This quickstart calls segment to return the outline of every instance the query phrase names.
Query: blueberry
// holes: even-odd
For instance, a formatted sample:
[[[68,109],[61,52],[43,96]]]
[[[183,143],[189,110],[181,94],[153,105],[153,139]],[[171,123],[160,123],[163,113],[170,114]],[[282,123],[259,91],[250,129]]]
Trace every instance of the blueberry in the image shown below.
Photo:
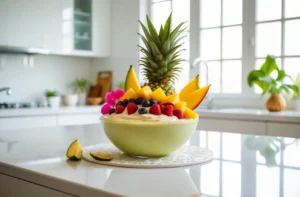
[[[155,104],[159,103],[154,99],[150,99],[149,101],[151,106],[154,104]]]
[[[125,107],[124,103],[122,101],[118,101],[116,105],[116,106],[121,105]]]
[[[137,105],[140,105],[142,103],[143,99],[140,97],[138,97],[135,101],[136,106]]]
[[[109,113],[110,115],[114,113],[115,113],[115,109],[113,108],[111,109],[110,109]]]
[[[124,100],[123,101],[125,108],[128,104],[128,99],[126,99]]]
[[[142,104],[143,107],[150,107],[150,101],[146,100],[143,100],[141,104]]]
[[[145,108],[140,108],[138,111],[139,114],[146,114],[147,113],[147,109]]]
[[[129,99],[128,103],[135,103],[135,100],[137,99],[132,98],[130,99]]]

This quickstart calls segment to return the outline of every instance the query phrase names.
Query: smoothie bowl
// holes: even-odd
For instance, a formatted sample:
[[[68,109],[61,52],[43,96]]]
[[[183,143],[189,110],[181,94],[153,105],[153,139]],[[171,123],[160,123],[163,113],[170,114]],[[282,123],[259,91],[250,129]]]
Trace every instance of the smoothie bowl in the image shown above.
[[[188,141],[190,137],[196,129],[197,123],[199,121],[193,119],[189,120],[173,121],[157,121],[131,120],[113,120],[106,116],[102,117],[102,123],[106,135],[113,144],[119,149],[125,153],[129,155],[135,156],[154,157],[159,157],[168,155],[182,146]]]

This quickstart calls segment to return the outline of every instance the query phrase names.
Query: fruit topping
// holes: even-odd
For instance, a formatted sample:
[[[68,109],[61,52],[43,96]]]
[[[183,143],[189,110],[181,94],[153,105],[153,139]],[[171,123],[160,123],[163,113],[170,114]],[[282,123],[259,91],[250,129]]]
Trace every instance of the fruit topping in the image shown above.
[[[126,79],[125,82],[125,90],[128,91],[131,87],[136,93],[140,88],[140,86],[137,79],[134,69],[135,68],[131,65],[127,73]]]
[[[130,98],[128,102],[128,104],[131,103],[135,103],[135,99],[134,98]]]
[[[161,110],[159,104],[153,104],[150,108],[149,112],[154,115],[160,115],[161,114]],[[148,100],[149,104],[150,104],[150,103]]]
[[[122,101],[118,101],[116,105],[116,106],[121,105],[125,107],[124,103]]]
[[[152,91],[150,87],[149,86],[145,86],[141,88],[137,93],[138,96],[148,100],[151,98]]]
[[[168,116],[172,116],[173,115],[173,111],[174,109],[172,105],[165,105],[163,111],[162,109],[162,113]]]
[[[184,118],[189,119],[197,119],[198,118],[198,114],[192,110],[188,108],[185,108],[184,113]]]
[[[159,102],[163,100],[166,96],[164,92],[161,88],[158,88],[156,89],[152,92],[151,97]]]
[[[180,100],[186,100],[186,98],[187,98],[189,94],[198,89],[199,89],[198,82],[199,84],[199,75],[196,76],[196,77],[189,81],[189,83],[181,90],[179,96],[180,94]]]
[[[128,89],[122,97],[121,100],[129,99],[132,98],[136,98],[137,96],[135,91],[131,88],[129,89]]]
[[[126,107],[128,103],[128,99],[124,99],[123,102],[125,107]]]
[[[110,115],[114,113],[115,113],[115,109],[113,108],[111,108],[109,112],[109,116]]]
[[[135,104],[140,105],[143,100],[141,97],[139,97],[135,100]]]
[[[166,103],[170,103],[174,104],[180,101],[179,96],[178,94],[173,94],[169,96],[168,96],[162,100],[163,105],[164,104]]]
[[[130,115],[134,113],[138,110],[138,106],[134,103],[130,102],[129,104],[128,102],[127,109],[128,115]]]
[[[162,112],[165,107],[165,105],[164,104],[160,104],[160,108]]]
[[[155,100],[155,99],[151,99],[149,100],[150,104],[151,105],[159,103]]]
[[[143,107],[150,107],[150,101],[146,100],[143,100],[141,103]]]
[[[181,101],[185,101],[187,103],[187,107],[193,110],[194,109],[202,102],[206,95],[210,87],[210,85],[209,85],[202,87],[191,93],[184,99]]]
[[[180,110],[174,110],[173,113],[173,115],[177,117],[179,119],[183,119],[183,112]]]
[[[140,108],[138,111],[139,114],[147,114],[147,109],[145,108]]]
[[[184,111],[184,109],[186,106],[187,105],[186,102],[182,101],[178,102],[174,104],[174,108],[175,110],[179,110]]]
[[[124,111],[125,107],[121,105],[117,105],[119,106],[116,106],[115,113],[118,114],[122,113]]]

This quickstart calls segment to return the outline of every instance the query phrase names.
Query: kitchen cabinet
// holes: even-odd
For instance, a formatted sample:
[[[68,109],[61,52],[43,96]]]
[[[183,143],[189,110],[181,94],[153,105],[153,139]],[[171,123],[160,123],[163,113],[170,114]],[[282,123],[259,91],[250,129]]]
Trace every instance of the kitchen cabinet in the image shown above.
[[[198,130],[215,131],[223,132],[238,133],[256,135],[266,135],[267,131],[266,130],[266,123],[264,122],[257,121],[243,120],[223,119],[218,119],[206,118],[200,117],[199,120],[197,127]]]
[[[287,136],[295,138],[300,138],[300,124],[288,123],[276,123],[271,122],[267,123],[267,135],[276,136],[283,136],[283,137]]]
[[[50,115],[48,116],[36,116],[18,117],[14,117],[0,118],[0,130],[23,129],[34,128],[44,127],[47,127],[56,126],[56,116],[54,115]]]
[[[60,115],[58,116],[57,125],[62,126],[73,125],[77,125],[90,124],[99,123],[100,122],[100,118],[99,113],[93,113],[89,114],[80,114],[64,115]]]
[[[0,45],[23,47],[32,47],[48,49],[50,54],[75,56],[98,57],[106,57],[110,55],[110,26],[111,0],[53,0],[49,1],[45,0],[34,0],[30,1],[22,0],[2,0],[0,3],[0,32],[4,35],[0,37]]]

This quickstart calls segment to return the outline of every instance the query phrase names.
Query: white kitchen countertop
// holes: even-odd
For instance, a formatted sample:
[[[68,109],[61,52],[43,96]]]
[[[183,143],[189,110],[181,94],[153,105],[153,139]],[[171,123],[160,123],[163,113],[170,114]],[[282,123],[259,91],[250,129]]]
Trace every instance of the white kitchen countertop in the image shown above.
[[[270,112],[266,110],[257,109],[241,108],[235,108],[215,109],[211,109],[199,108],[195,110],[199,115],[199,118],[213,118],[228,119],[245,120],[266,121],[277,122],[298,123],[300,124],[300,112],[295,111],[291,111],[285,110],[281,112]]]
[[[63,114],[90,113],[98,113],[100,114],[101,105],[99,106],[77,106],[71,107],[63,106],[56,108],[49,108],[51,107],[43,108],[29,108],[9,109],[0,109],[0,118],[7,117],[15,117],[26,116],[55,115]]]
[[[94,197],[103,196],[108,197],[117,195],[138,197],[165,197],[217,196],[221,195],[228,196],[281,196],[283,187],[285,196],[300,196],[298,185],[300,165],[300,161],[297,156],[299,148],[298,139],[288,138],[281,140],[287,144],[276,148],[285,147],[284,151],[272,152],[271,148],[267,148],[267,153],[256,154],[255,150],[264,151],[263,147],[268,144],[262,144],[275,138],[262,136],[257,140],[252,136],[228,133],[196,131],[192,138],[195,145],[210,148],[214,153],[214,161],[207,164],[173,168],[147,169],[121,168],[95,164],[83,160],[76,162],[67,160],[65,155],[68,145],[77,138],[83,147],[99,143],[109,143],[100,124],[81,126],[38,128],[34,129],[6,131],[0,129],[0,174],[49,188],[73,196],[81,197],[85,196]],[[2,193],[16,189],[13,187],[1,187],[1,182],[6,183],[4,177],[0,182],[0,196],[9,196]],[[280,154],[284,154],[284,159],[279,159]],[[265,165],[276,165],[274,169]],[[280,170],[285,173],[283,178]],[[244,140],[248,140],[246,144]]]

